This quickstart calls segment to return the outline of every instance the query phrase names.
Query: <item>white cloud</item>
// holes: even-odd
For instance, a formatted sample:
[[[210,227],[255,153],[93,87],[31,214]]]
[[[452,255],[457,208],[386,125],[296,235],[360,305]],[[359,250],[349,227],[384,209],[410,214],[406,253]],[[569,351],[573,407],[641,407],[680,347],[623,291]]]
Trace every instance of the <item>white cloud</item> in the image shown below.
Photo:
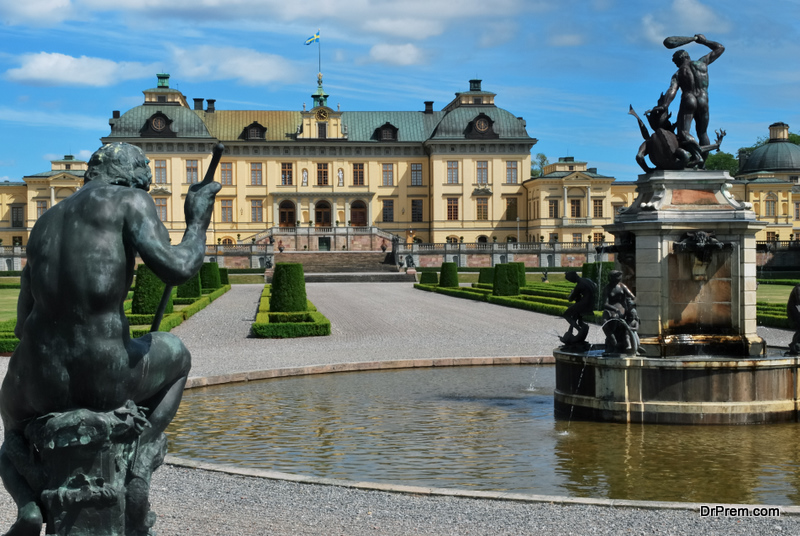
[[[557,47],[572,47],[579,46],[583,44],[585,40],[584,35],[580,34],[558,34],[549,38],[549,45]]]
[[[26,84],[44,86],[84,86],[103,87],[113,85],[124,80],[135,79],[151,76],[156,67],[136,62],[116,62],[106,59],[83,56],[78,58],[59,53],[40,52],[36,54],[25,54],[18,57],[22,67],[10,69],[5,73],[5,78],[12,81]]]
[[[644,36],[650,42],[660,45],[668,35],[684,35],[691,36],[697,33],[706,32],[717,34],[725,34],[731,31],[732,26],[728,19],[722,14],[718,13],[698,0],[674,0],[668,9],[656,13],[644,15],[642,19],[642,28]],[[714,37],[709,35],[710,40]]]
[[[77,129],[107,131],[108,127],[108,118],[56,112],[44,110],[12,108],[0,107],[0,122],[7,122],[11,123],[22,124],[28,127],[62,127],[68,129]]]
[[[23,23],[38,26],[50,26],[71,18],[75,12],[70,0],[2,0],[0,4],[0,19],[3,23],[14,25]]]
[[[385,44],[377,44],[371,48],[369,55],[369,61],[379,63],[401,66],[419,65],[425,62],[425,58],[422,50],[412,44],[395,45]]]
[[[214,80],[235,79],[246,85],[256,85],[277,82],[293,82],[296,78],[295,67],[283,57],[277,55],[261,53],[250,49],[227,47],[200,46],[193,49],[173,48],[172,53],[177,72],[180,77],[192,80]]]
[[[444,24],[440,21],[430,19],[390,18],[380,18],[378,19],[368,19],[364,21],[363,29],[375,34],[385,35],[422,40],[439,35],[444,32]]]
[[[512,21],[503,21],[501,22],[491,22],[484,25],[482,33],[479,40],[479,45],[484,48],[487,48],[501,45],[515,38],[518,31],[518,24]]]

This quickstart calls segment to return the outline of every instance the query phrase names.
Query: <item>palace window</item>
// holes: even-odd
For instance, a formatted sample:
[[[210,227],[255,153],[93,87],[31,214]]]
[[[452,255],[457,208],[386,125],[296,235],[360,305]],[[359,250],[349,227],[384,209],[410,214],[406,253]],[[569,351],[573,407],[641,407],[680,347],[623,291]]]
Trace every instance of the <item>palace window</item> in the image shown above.
[[[422,178],[422,163],[411,163],[411,186],[422,186],[423,183]]]
[[[382,222],[394,222],[394,200],[390,199],[386,199],[388,200],[383,200],[382,204],[383,208],[382,213]]]
[[[281,185],[288,186],[293,185],[293,163],[281,163]]]
[[[458,175],[458,161],[447,161],[447,184],[458,184],[459,180]]]
[[[478,184],[488,184],[488,161],[478,161],[477,164],[477,176],[476,176]]]
[[[447,220],[454,221],[459,219],[459,213],[458,198],[447,198]]]
[[[518,202],[517,198],[506,198],[506,220],[511,221],[515,221],[518,216]]]
[[[777,210],[776,212],[777,204],[777,197],[774,193],[770,193],[767,197],[764,203],[764,215],[768,217],[773,217],[777,215]]]
[[[251,185],[258,186],[262,185],[262,163],[251,163]]]
[[[224,222],[229,223],[233,221],[233,200],[220,200],[221,216],[221,221]]]
[[[194,184],[198,182],[198,160],[186,160],[186,183],[190,184]]]
[[[597,244],[597,243],[601,243],[604,241],[604,237],[603,233],[596,232],[594,233],[593,234],[593,242]]]
[[[411,199],[411,222],[423,222],[423,199]]]
[[[549,203],[549,208],[548,217],[551,218],[558,218],[559,216],[559,204],[558,200],[550,200]]]
[[[778,236],[776,232],[767,232],[766,235],[766,241],[770,242],[774,242],[778,240]]]
[[[166,160],[155,160],[154,165],[155,174],[154,177],[154,182],[157,184],[163,184],[167,183],[167,167]]]
[[[220,185],[233,185],[232,175],[232,163],[228,162],[220,163]]]
[[[261,132],[261,128],[260,128],[256,126],[253,126],[248,129],[248,139],[257,139],[262,138]]]
[[[318,137],[321,138],[327,138],[327,123],[318,123]]]
[[[167,220],[167,198],[155,198],[154,200],[157,214],[160,221],[165,223]]]
[[[488,220],[488,198],[484,197],[476,198],[476,220]]]
[[[593,216],[596,218],[602,218],[603,216],[603,200],[601,199],[594,199],[593,202]]]
[[[517,161],[507,161],[506,170],[506,183],[511,184],[515,184],[518,182],[517,167]]]
[[[24,227],[24,211],[23,207],[19,206],[12,206],[11,209],[11,227]]]
[[[353,186],[364,186],[364,163],[353,163]]]
[[[251,222],[263,222],[263,200],[251,200]]]
[[[794,205],[794,219],[796,220],[800,220],[800,202],[795,202]]]
[[[389,163],[383,163],[382,166],[382,186],[393,186],[393,164]]]
[[[575,218],[581,218],[581,200],[577,199],[571,199],[570,202],[570,217]]]
[[[582,234],[580,233],[573,233],[572,235],[572,239],[573,243],[581,243],[582,241]]]
[[[42,217],[42,215],[46,212],[48,208],[47,203],[48,205],[47,201],[36,201],[36,213],[37,219]]]
[[[317,163],[317,186],[326,186],[329,184],[328,179],[328,163]]]

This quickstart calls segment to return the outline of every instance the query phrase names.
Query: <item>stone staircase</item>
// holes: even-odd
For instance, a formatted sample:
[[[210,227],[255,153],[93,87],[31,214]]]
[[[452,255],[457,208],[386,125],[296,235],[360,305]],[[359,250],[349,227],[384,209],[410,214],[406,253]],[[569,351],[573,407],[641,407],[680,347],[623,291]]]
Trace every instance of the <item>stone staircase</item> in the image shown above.
[[[305,282],[402,282],[415,281],[414,275],[400,272],[392,261],[391,253],[375,252],[352,252],[348,251],[310,252],[276,252],[274,258],[275,263],[299,263],[304,266]]]

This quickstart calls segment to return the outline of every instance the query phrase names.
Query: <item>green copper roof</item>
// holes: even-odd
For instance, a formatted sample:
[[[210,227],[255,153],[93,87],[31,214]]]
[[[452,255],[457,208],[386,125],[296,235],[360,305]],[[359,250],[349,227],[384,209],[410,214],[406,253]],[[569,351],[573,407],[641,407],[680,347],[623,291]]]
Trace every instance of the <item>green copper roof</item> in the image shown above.
[[[754,150],[747,159],[739,173],[740,175],[764,171],[796,171],[800,172],[800,146],[785,140],[770,140],[770,142]]]
[[[437,126],[432,136],[435,140],[456,139],[464,139],[465,131],[469,123],[477,118],[481,113],[493,119],[493,131],[503,139],[519,139],[532,140],[525,129],[524,122],[506,110],[493,106],[479,106],[465,105],[456,108],[446,113]]]
[[[347,128],[348,140],[362,142],[373,141],[378,141],[375,137],[375,130],[388,123],[397,128],[398,142],[423,142],[429,139],[434,128],[442,116],[442,112],[435,112],[429,115],[422,112],[408,112],[396,111],[394,112],[343,112],[342,117],[342,122]]]
[[[169,128],[177,134],[177,138],[212,138],[202,119],[193,111],[183,106],[148,104],[138,106],[125,113],[119,118],[110,120],[111,132],[107,138],[119,138],[140,137],[142,130],[146,125],[149,118],[158,112],[162,113],[172,120]]]

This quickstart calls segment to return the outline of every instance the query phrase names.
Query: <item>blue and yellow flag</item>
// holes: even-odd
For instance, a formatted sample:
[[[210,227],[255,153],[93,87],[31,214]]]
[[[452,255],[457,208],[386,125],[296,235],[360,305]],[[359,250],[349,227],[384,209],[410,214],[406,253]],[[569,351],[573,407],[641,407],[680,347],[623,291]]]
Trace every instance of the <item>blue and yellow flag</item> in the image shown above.
[[[314,35],[310,37],[305,41],[305,45],[309,45],[320,40],[320,31],[318,30]]]

